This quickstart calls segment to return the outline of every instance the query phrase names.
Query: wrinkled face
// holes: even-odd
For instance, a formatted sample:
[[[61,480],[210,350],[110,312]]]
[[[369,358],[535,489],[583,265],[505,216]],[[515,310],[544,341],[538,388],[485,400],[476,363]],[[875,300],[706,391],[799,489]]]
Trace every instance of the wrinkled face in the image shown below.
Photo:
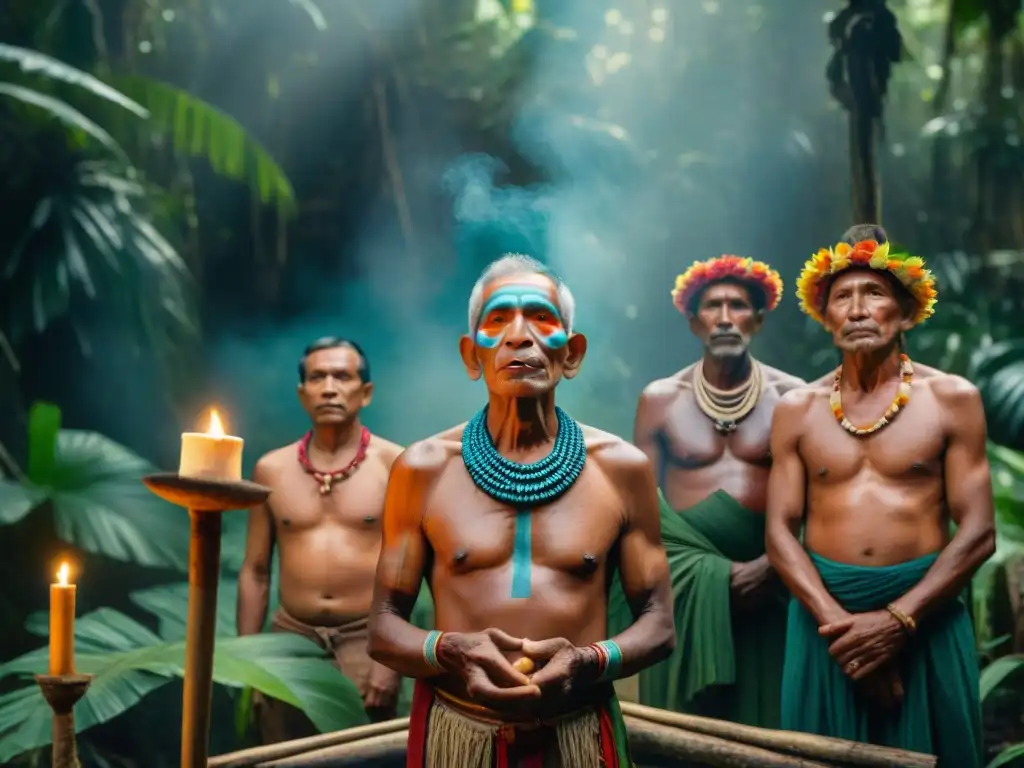
[[[506,397],[534,397],[552,390],[562,377],[571,378],[576,374],[586,350],[586,339],[580,334],[569,334],[563,322],[555,284],[545,275],[524,274],[498,278],[485,288],[479,322],[473,336],[464,336],[460,342],[460,350],[469,375],[474,380],[483,377],[490,392]]]
[[[701,295],[694,314],[690,319],[691,330],[702,342],[706,351],[713,357],[722,358],[738,357],[745,354],[752,338],[761,328],[764,313],[755,308],[748,288],[736,283],[722,282],[709,285]]]
[[[370,403],[372,396],[372,385],[363,382],[359,373],[360,357],[356,351],[348,347],[337,347],[314,351],[305,358],[305,381],[298,386],[298,396],[302,406],[315,425],[341,424],[355,418],[361,409]]]
[[[893,344],[901,332],[909,330],[911,323],[901,297],[897,295],[895,286],[882,274],[869,270],[847,270],[840,274],[831,285],[823,315],[826,329],[832,334],[835,345],[844,352],[869,351]]]

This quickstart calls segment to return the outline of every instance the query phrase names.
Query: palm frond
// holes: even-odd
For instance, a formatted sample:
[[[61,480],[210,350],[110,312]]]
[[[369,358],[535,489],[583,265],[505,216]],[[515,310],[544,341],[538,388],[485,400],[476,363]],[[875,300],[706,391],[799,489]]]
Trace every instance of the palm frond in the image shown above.
[[[77,292],[89,299],[102,299],[112,318],[124,327],[143,332],[145,343],[154,344],[195,334],[194,311],[187,268],[174,247],[155,229],[138,206],[145,201],[144,189],[133,179],[133,172],[115,164],[89,161],[77,163],[49,189],[44,190],[23,233],[16,234],[0,285],[0,304],[8,314],[7,326],[14,341],[42,331],[70,312],[72,299]],[[83,339],[89,335],[76,327]]]
[[[121,88],[144,104],[150,112],[150,129],[168,136],[175,151],[181,154],[205,158],[217,174],[247,184],[265,205],[274,202],[288,215],[295,211],[295,198],[293,188],[284,171],[261,144],[237,121],[212,105],[181,89],[154,79],[136,76],[117,76],[116,81]]]
[[[69,128],[79,131],[95,139],[112,151],[122,160],[126,160],[126,154],[123,149],[108,132],[73,107],[65,102],[43,93],[17,84],[0,82],[0,94],[16,100],[23,104],[43,110]]]
[[[91,93],[107,101],[118,105],[142,118],[148,117],[148,112],[140,105],[122,93],[90,74],[37,51],[0,43],[0,60],[7,61],[16,64],[24,73],[37,74],[75,86]]]

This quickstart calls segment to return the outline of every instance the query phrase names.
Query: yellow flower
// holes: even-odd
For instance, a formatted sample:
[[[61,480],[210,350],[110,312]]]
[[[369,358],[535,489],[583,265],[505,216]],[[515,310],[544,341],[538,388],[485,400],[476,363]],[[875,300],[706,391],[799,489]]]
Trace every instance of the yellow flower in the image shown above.
[[[846,243],[839,243],[831,249],[821,249],[806,262],[796,282],[797,294],[802,310],[819,323],[825,322],[822,315],[826,285],[830,277],[854,265],[851,255],[858,257],[855,266],[890,272],[908,290],[918,306],[913,319],[914,324],[922,322],[933,314],[937,295],[934,278],[921,257],[901,253],[891,254],[889,243],[878,244],[873,241],[864,241],[855,248]],[[870,259],[864,258],[870,252]]]

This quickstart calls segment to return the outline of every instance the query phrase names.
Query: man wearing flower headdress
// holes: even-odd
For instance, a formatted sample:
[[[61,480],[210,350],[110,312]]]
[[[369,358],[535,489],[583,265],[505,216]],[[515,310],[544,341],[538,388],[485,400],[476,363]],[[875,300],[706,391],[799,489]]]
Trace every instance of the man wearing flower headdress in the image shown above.
[[[769,442],[772,411],[783,393],[805,382],[754,360],[747,347],[762,326],[765,314],[777,307],[783,288],[779,274],[762,262],[727,255],[695,263],[676,280],[673,301],[704,348],[701,359],[670,377],[650,383],[641,395],[635,421],[634,442],[647,454],[655,467],[662,493],[662,534],[672,573],[677,647],[670,659],[640,674],[640,703],[665,709],[702,714],[763,727],[778,727],[785,620],[784,592],[764,556],[764,509],[770,464]],[[616,609],[612,626],[624,612]]]
[[[498,767],[632,768],[626,734],[612,682],[667,656],[674,644],[667,563],[660,539],[656,482],[645,455],[622,439],[578,423],[555,405],[555,386],[579,371],[588,343],[573,327],[575,301],[567,286],[533,259],[511,254],[490,265],[474,286],[469,303],[469,332],[459,343],[469,377],[486,383],[489,402],[470,421],[409,447],[393,465],[385,501],[383,550],[378,568],[370,633],[370,656],[417,681],[410,720],[407,765],[411,768],[487,768]],[[609,574],[617,570],[636,621],[610,639],[606,627]],[[426,633],[407,621],[421,580],[426,576],[434,599],[436,629]]]
[[[910,361],[902,347],[902,334],[932,315],[936,299],[934,280],[921,258],[893,252],[883,229],[870,224],[852,228],[835,248],[821,250],[807,262],[797,284],[801,308],[831,334],[843,361],[831,377],[785,396],[775,411],[772,435],[773,466],[769,485],[767,544],[769,560],[794,595],[789,610],[782,702],[782,727],[938,755],[942,768],[975,768],[982,764],[978,669],[971,621],[961,594],[976,570],[995,550],[994,515],[986,446],[986,423],[979,392],[966,380]]]

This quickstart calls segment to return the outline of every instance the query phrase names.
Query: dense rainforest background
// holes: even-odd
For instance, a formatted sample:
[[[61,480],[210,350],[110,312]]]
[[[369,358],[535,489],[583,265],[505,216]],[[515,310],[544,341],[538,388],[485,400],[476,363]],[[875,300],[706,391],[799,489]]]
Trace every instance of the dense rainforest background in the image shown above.
[[[30,676],[45,669],[47,588],[58,555],[74,559],[79,587],[78,667],[97,676],[77,715],[84,761],[88,766],[160,768],[177,764],[187,567],[188,515],[152,497],[138,481],[149,470],[176,467],[180,433],[193,429],[204,407],[219,405],[230,432],[246,438],[246,469],[266,450],[296,439],[307,427],[294,395],[297,358],[308,341],[332,333],[356,338],[369,352],[378,393],[364,420],[376,432],[404,444],[466,419],[484,395],[464,375],[456,350],[470,288],[480,269],[503,250],[526,250],[550,262],[574,288],[591,350],[582,374],[559,393],[575,417],[628,437],[640,389],[700,354],[669,297],[674,277],[693,260],[731,251],[768,261],[783,273],[787,292],[754,349],[763,361],[809,379],[836,364],[828,337],[798,312],[792,286],[802,261],[857,221],[879,218],[900,245],[925,257],[940,281],[937,314],[909,337],[912,358],[971,378],[986,399],[1000,546],[972,586],[991,767],[1024,759],[1024,230],[1024,15],[1018,0],[659,0],[10,0],[0,17],[0,675],[0,765],[48,766],[49,712]],[[324,731],[363,721],[355,690],[299,637],[233,638],[234,588],[246,515],[226,516],[212,754],[252,743],[249,700],[253,688],[301,705]],[[852,11],[874,20],[867,26],[848,23]]]

